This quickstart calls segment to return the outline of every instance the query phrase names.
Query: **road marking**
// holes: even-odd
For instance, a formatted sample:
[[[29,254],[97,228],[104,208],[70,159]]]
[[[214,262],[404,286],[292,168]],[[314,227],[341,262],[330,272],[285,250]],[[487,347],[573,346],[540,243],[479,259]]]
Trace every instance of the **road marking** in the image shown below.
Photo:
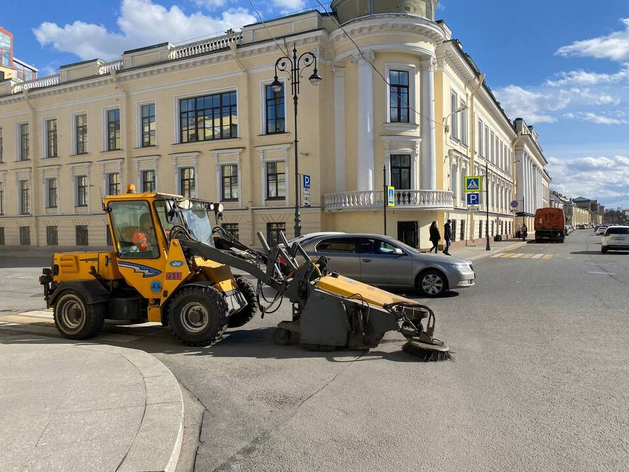
[[[543,257],[543,259],[550,259],[554,257],[554,254],[545,254]]]
[[[505,253],[501,255],[501,257],[506,258],[512,257],[512,256],[516,254],[514,253]]]
[[[531,258],[535,259],[539,259],[543,257],[545,255],[543,254],[536,254]]]
[[[528,259],[533,257],[535,255],[531,253],[527,253],[522,256],[522,259]]]
[[[523,256],[525,254],[521,253],[517,253],[513,255],[509,258],[519,258]]]
[[[615,273],[611,273],[598,271],[590,271],[587,273],[597,275],[607,275],[609,276],[616,275]]]
[[[503,257],[504,255],[504,253],[498,253],[500,254],[496,254],[491,256],[492,258],[496,258]]]

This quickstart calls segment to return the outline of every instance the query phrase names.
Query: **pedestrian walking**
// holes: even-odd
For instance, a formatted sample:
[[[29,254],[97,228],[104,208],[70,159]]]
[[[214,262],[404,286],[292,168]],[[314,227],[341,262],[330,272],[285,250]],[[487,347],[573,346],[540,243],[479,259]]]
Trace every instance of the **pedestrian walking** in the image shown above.
[[[522,230],[523,240],[526,240],[527,236],[527,228],[526,224],[523,224],[522,226]]]
[[[432,242],[433,246],[430,250],[429,252],[433,252],[433,248],[436,255],[438,252],[438,244],[441,238],[441,236],[439,230],[437,226],[437,222],[433,221],[431,225],[429,230],[430,234],[430,241]]]
[[[452,234],[451,225],[451,221],[449,218],[444,226],[444,234],[445,246],[443,252],[445,254],[450,256],[449,249],[451,245]]]

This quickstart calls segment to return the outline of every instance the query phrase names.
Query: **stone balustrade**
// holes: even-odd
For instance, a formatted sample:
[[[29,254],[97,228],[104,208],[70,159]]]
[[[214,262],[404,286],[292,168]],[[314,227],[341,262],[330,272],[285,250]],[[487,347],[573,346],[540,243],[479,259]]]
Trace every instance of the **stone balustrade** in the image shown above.
[[[441,210],[449,210],[453,209],[453,195],[451,191],[437,190],[395,190],[395,207],[398,209]],[[324,207],[326,211],[345,211],[372,210],[382,208],[384,204],[384,193],[381,189],[377,191],[354,191],[329,194],[324,195]]]
[[[241,44],[243,40],[243,33],[234,33],[231,34],[212,39],[207,39],[195,42],[176,47],[170,52],[169,57],[170,60],[179,59],[215,51],[218,50],[229,48],[232,43]]]

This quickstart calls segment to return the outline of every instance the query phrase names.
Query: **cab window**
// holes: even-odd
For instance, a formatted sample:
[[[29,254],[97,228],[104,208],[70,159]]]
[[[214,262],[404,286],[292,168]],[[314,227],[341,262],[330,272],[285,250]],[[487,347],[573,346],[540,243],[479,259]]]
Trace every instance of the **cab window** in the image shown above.
[[[162,227],[165,233],[165,237],[169,239],[170,232],[174,226],[183,224],[177,212],[172,211],[170,202],[168,203],[164,200],[158,200],[154,202],[154,206]]]
[[[354,238],[336,238],[332,239],[327,239],[322,241],[317,245],[316,250],[317,252],[330,253],[357,253],[358,240]]]
[[[109,205],[115,241],[114,242],[119,257],[124,258],[159,258],[159,250],[153,221],[148,203],[143,201],[133,201],[131,202],[111,202]]]
[[[388,255],[395,255],[395,251],[397,248],[391,244],[382,240],[377,239],[373,238],[362,238],[361,241],[360,252],[363,254]]]

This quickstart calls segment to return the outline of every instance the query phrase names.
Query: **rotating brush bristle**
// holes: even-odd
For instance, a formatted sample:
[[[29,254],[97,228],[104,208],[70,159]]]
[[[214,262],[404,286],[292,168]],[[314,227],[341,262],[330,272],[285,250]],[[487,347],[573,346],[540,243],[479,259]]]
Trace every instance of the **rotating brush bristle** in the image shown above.
[[[448,347],[444,345],[436,345],[433,347],[424,343],[419,344],[415,341],[409,340],[401,349],[411,355],[421,362],[432,362],[454,360],[454,358]]]

